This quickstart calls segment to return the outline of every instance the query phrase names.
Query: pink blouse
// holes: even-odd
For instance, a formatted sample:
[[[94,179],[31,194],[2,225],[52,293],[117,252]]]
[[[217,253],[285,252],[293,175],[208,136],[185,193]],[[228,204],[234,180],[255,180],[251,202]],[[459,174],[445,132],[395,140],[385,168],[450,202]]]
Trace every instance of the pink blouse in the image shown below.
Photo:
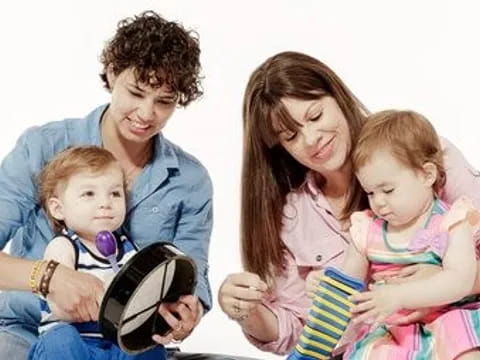
[[[283,227],[281,233],[282,240],[291,253],[287,255],[287,267],[285,273],[276,278],[274,292],[264,303],[277,317],[279,329],[278,340],[266,343],[261,342],[246,333],[247,339],[258,348],[262,350],[279,354],[287,354],[293,349],[305,323],[311,302],[307,297],[305,291],[305,279],[310,270],[316,270],[328,265],[342,265],[346,249],[351,239],[348,231],[342,231],[339,223],[332,213],[329,205],[321,191],[317,186],[311,173],[299,189],[287,195],[287,203],[284,209]],[[476,208],[480,210],[480,172],[472,167],[457,148],[446,139],[442,139],[445,155],[444,159],[447,176],[445,190],[441,195],[442,200],[451,203],[462,195],[469,197],[473,202]],[[480,240],[480,233],[476,233],[476,240]]]

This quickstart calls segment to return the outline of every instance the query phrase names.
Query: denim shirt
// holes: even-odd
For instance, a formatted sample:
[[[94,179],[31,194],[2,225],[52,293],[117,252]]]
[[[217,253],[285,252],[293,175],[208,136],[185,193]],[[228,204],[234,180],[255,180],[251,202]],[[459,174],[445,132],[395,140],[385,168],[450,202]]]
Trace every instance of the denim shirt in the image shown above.
[[[159,134],[154,139],[154,153],[152,161],[147,164],[135,181],[128,198],[126,221],[122,229],[138,247],[142,248],[154,242],[165,241],[173,243],[186,254],[193,258],[197,266],[197,284],[195,292],[208,312],[212,304],[211,290],[208,279],[208,253],[212,224],[212,185],[208,173],[199,161]],[[108,105],[102,105],[82,119],[68,119],[30,128],[23,133],[12,152],[5,157],[0,168],[0,249],[11,239],[11,254],[30,259],[42,258],[46,245],[54,236],[50,228],[45,214],[38,202],[36,187],[36,177],[50,158],[55,154],[72,145],[101,145],[100,120]],[[27,292],[5,291],[0,294],[0,329],[19,335],[32,342],[35,338],[40,317],[40,311],[37,296]]]

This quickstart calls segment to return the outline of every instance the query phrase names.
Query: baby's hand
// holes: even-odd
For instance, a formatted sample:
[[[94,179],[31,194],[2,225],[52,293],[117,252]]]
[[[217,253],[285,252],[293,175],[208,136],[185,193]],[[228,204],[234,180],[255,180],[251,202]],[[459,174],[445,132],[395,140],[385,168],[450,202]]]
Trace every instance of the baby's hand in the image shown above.
[[[305,289],[307,296],[312,300],[314,296],[318,286],[320,279],[324,272],[324,270],[312,270],[307,276],[306,278]]]
[[[365,292],[359,293],[351,296],[350,300],[356,303],[351,310],[354,315],[353,321],[357,323],[361,322],[370,323],[381,323],[385,321],[385,319],[402,308],[401,300],[401,296],[395,289],[397,287],[388,285],[381,285],[379,286],[370,286],[370,290]]]

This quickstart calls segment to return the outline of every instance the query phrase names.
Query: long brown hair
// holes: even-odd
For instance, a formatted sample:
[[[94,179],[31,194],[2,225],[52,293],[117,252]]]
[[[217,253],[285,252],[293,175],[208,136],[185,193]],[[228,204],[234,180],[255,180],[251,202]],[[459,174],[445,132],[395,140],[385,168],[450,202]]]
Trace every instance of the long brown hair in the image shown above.
[[[251,75],[244,94],[243,113],[244,130],[241,196],[241,247],[243,264],[246,270],[256,273],[263,279],[270,280],[285,267],[284,244],[280,238],[283,210],[288,193],[298,188],[304,181],[308,169],[293,159],[285,149],[279,144],[278,133],[275,129],[284,128],[294,131],[298,129],[298,124],[291,116],[281,100],[287,97],[304,100],[311,100],[326,96],[332,96],[337,102],[348,122],[352,143],[356,141],[357,137],[368,111],[330,68],[318,60],[305,54],[294,52],[282,52],[268,59],[254,71]],[[363,195],[359,186],[352,175],[352,183],[358,196],[356,204],[361,206]]]

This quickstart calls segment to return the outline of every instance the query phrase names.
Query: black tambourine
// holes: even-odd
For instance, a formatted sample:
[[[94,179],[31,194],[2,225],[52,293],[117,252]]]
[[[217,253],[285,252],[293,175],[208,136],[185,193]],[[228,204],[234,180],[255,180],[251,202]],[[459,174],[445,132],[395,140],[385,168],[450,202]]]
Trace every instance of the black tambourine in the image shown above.
[[[124,351],[130,354],[136,354],[148,350],[157,345],[152,339],[152,334],[167,335],[172,329],[158,312],[159,305],[163,302],[175,302],[180,296],[192,294],[196,286],[197,271],[194,261],[183,253],[170,243],[155,243],[144,248],[134,255],[117,273],[107,289],[100,308],[99,321],[100,330],[104,337],[116,343]]]

